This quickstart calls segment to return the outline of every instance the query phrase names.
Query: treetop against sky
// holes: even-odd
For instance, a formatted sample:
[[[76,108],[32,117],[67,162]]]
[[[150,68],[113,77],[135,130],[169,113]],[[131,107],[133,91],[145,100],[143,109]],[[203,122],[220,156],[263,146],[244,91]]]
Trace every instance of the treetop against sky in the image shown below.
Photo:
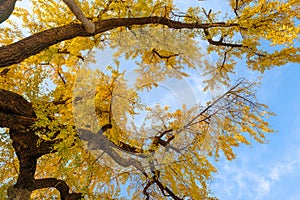
[[[134,199],[215,199],[209,185],[217,169],[212,161],[224,157],[231,162],[236,156],[234,149],[242,144],[261,143],[267,142],[266,134],[274,132],[268,122],[268,117],[273,115],[264,104],[257,101],[256,89],[259,84],[248,77],[239,77],[235,73],[240,69],[263,74],[266,70],[289,63],[299,63],[298,41],[299,31],[299,3],[295,1],[249,1],[239,0],[225,1],[228,9],[219,11],[211,2],[196,1],[189,7],[180,2],[153,0],[113,0],[77,1],[62,1],[23,0],[26,6],[30,2],[31,8],[18,6],[18,1],[11,17],[1,14],[0,37],[0,127],[4,127],[0,140],[1,198],[46,199],[60,195],[61,199],[97,199],[101,198],[114,199],[124,197],[124,187],[128,185],[127,195]],[[103,67],[104,58],[99,56],[102,49],[110,49],[113,54],[111,63]]]

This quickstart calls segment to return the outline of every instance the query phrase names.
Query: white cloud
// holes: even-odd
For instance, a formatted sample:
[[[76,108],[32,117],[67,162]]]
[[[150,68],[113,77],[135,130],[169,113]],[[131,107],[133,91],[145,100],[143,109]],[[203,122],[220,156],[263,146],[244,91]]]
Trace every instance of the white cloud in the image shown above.
[[[298,149],[291,152],[292,148],[286,151],[285,154],[284,159],[280,161],[278,157],[273,157],[271,161],[255,160],[257,156],[250,156],[249,152],[241,158],[231,162],[223,160],[218,163],[217,164],[220,170],[215,181],[212,185],[212,189],[215,193],[216,196],[223,200],[232,199],[239,199],[243,200],[250,199],[252,200],[271,199],[275,198],[273,192],[286,193],[289,192],[284,190],[287,188],[279,188],[283,185],[287,187],[286,178],[289,178],[299,174],[300,164],[300,149],[298,146]],[[299,199],[300,193],[298,195],[292,194],[297,198],[293,198],[290,196],[286,199]]]
[[[226,167],[220,170],[220,174],[217,176],[217,183],[218,181],[217,187],[212,190],[216,192],[216,196],[222,199],[260,199],[266,194],[270,192],[270,186],[271,184],[269,180],[261,174],[257,173],[256,171],[250,170],[245,168],[245,166],[241,166],[233,165],[233,163],[228,163],[227,161]],[[220,178],[221,176],[221,180],[218,180]]]
[[[269,177],[272,182],[279,181],[281,177],[287,174],[292,172],[293,169],[296,162],[295,161],[291,162],[279,163],[271,169],[268,177]]]
[[[279,162],[274,166],[270,169],[269,176],[268,176],[271,180],[272,182],[279,181],[281,177],[298,171],[300,167],[300,148],[298,147],[294,147],[299,149],[295,149],[294,150],[293,145],[290,150],[287,153],[288,155],[286,160]]]

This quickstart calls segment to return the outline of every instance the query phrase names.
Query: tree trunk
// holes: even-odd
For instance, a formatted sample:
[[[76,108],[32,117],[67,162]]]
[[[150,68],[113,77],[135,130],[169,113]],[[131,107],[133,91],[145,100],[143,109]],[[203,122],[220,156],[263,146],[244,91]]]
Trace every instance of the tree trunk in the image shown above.
[[[38,137],[32,129],[31,126],[37,121],[37,117],[30,103],[23,98],[22,96],[12,92],[0,89],[0,127],[5,127],[9,128],[9,133],[10,137],[13,142],[12,144],[19,161],[19,173],[17,181],[15,185],[9,187],[7,191],[8,197],[9,200],[30,200],[31,193],[35,190],[52,187],[57,189],[60,192],[61,200],[78,200],[82,198],[82,193],[69,193],[69,187],[65,181],[54,178],[35,179],[34,177],[36,172],[37,160],[42,156],[50,153],[53,149],[54,142],[50,141],[46,141]]]
[[[7,193],[8,195],[8,200],[30,200],[31,193],[32,192],[26,189],[14,188],[14,186],[9,186]]]

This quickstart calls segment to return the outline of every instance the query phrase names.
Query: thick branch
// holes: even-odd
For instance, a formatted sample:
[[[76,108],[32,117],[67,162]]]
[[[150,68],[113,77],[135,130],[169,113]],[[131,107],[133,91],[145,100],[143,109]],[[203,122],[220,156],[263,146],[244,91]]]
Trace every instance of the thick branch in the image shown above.
[[[134,167],[141,172],[147,177],[147,175],[144,168],[141,163],[137,160],[130,158],[126,159],[120,156],[112,147],[115,147],[122,150],[127,153],[132,153],[130,152],[129,152],[124,149],[122,149],[118,146],[117,146],[102,134],[108,129],[112,128],[111,124],[106,124],[101,128],[97,134],[94,134],[88,130],[82,129],[78,129],[79,133],[81,139],[88,141],[88,145],[89,149],[100,150],[102,150],[112,158],[115,162],[121,166],[126,167],[132,166]]]
[[[139,25],[156,24],[165,25],[173,29],[205,29],[213,27],[226,27],[237,26],[237,24],[227,24],[223,22],[209,23],[184,23],[177,21],[171,20],[165,17],[145,17],[141,18],[117,18],[97,21],[96,25],[96,29],[94,33],[89,33],[83,28],[81,24],[69,24],[64,26],[48,29],[39,33],[33,35],[23,39],[15,43],[5,46],[0,47],[0,68],[20,63],[25,59],[37,54],[43,50],[49,47],[62,41],[68,40],[79,36],[84,37],[88,37],[114,29],[120,27],[124,26],[128,27],[130,26]]]
[[[23,130],[30,127],[35,121],[37,119],[34,111],[30,103],[26,101],[23,97],[13,92],[8,91],[6,90],[0,89],[0,127],[5,127],[18,130]]]
[[[104,148],[103,145],[115,148],[129,154],[139,157],[143,158],[147,158],[151,155],[149,155],[150,152],[144,150],[125,143],[121,141],[119,141],[116,143],[108,138],[104,135],[103,134],[106,130],[112,128],[110,124],[106,124],[108,125],[103,126],[97,134],[95,134],[87,130],[83,129],[78,129],[79,133],[80,139],[87,141],[88,141],[88,148],[91,149],[100,149]]]
[[[53,187],[60,191],[61,200],[77,200],[81,199],[82,195],[81,193],[69,193],[69,186],[63,180],[59,180],[55,178],[35,179],[34,177],[36,170],[37,160],[40,156],[51,153],[53,145],[55,141],[46,141],[42,139],[38,146],[39,137],[34,134],[34,130],[30,129],[29,125],[34,123],[36,120],[36,115],[30,104],[24,98],[17,94],[5,90],[1,90],[0,101],[0,111],[3,115],[13,119],[11,116],[15,116],[16,120],[21,117],[28,119],[28,126],[18,129],[15,127],[11,127],[9,134],[13,142],[13,146],[16,152],[20,165],[20,172],[16,184],[9,191],[10,199],[14,199],[14,192],[19,194],[20,198],[27,199],[24,195],[30,196],[30,193],[35,190],[44,188]],[[117,153],[112,147],[116,147],[128,153],[136,153],[141,155],[146,152],[139,149],[123,143],[116,145],[103,134],[108,130],[112,128],[112,124],[106,124],[95,134],[87,130],[79,129],[79,134],[82,139],[88,140],[90,145],[104,151],[106,153],[118,164],[124,167],[128,167],[132,166],[141,172],[147,178],[149,178],[142,163],[139,160],[131,158],[124,158]],[[163,184],[159,179],[159,171],[155,169],[152,162],[151,170],[154,175],[143,191],[145,195],[149,198],[147,190],[152,184],[156,183],[156,184],[165,196],[169,196],[177,200],[181,199],[166,185]],[[169,144],[174,137],[170,138],[166,141],[161,138],[166,134],[169,133],[173,130],[170,129],[163,132],[155,138],[157,142],[154,144],[164,146],[168,148]],[[24,122],[15,122],[19,124]],[[46,127],[44,131],[48,131]],[[4,126],[6,126],[4,121]]]
[[[21,96],[13,92],[8,91],[6,90],[0,89],[0,111],[2,111],[6,113],[14,115],[18,115],[31,118],[36,118],[35,112],[34,111],[30,103]]]
[[[79,7],[75,2],[74,0],[63,0],[67,5],[73,13],[77,18],[78,19],[82,22],[84,27],[87,32],[92,33],[95,31],[95,27],[94,23],[88,20],[83,13]]]
[[[35,180],[35,189],[39,189],[53,187],[57,189],[60,192],[61,200],[77,200],[82,198],[82,194],[80,193],[69,193],[69,187],[65,181],[56,179],[57,178],[46,178],[42,179],[39,179]]]
[[[26,117],[21,116],[17,115],[9,114],[5,112],[2,112],[1,108],[0,111],[0,127],[3,127],[17,129],[21,129],[21,130],[25,129],[29,127],[33,124],[35,120],[37,120],[36,118]]]
[[[8,193],[9,199],[14,199],[19,198],[26,199],[30,199],[30,194],[33,190],[50,187],[54,187],[60,191],[61,199],[66,200],[77,200],[81,199],[82,195],[78,193],[69,193],[69,186],[64,181],[53,178],[35,180],[34,178],[36,170],[37,160],[40,157],[51,152],[55,141],[49,141],[41,140],[34,132],[31,127],[37,119],[36,115],[30,103],[25,100],[22,96],[12,92],[0,89],[0,127],[6,127],[10,128],[9,133],[13,143],[12,143],[19,161],[19,165],[20,165],[18,178],[15,185],[9,188]],[[39,139],[40,143],[38,144]]]

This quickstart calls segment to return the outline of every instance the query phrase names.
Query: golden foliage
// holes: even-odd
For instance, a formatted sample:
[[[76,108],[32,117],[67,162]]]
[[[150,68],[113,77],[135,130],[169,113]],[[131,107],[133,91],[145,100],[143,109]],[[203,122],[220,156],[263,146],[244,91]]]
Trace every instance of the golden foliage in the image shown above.
[[[255,84],[244,80],[234,84],[231,78],[239,59],[250,69],[262,72],[272,67],[283,65],[289,62],[299,63],[299,48],[295,45],[299,40],[299,2],[295,0],[282,1],[252,0],[229,0],[231,9],[225,17],[219,13],[202,9],[198,7],[189,8],[184,15],[180,14],[172,1],[151,0],[89,1],[78,1],[85,14],[95,22],[105,19],[159,16],[187,23],[211,24],[220,21],[228,26],[215,27],[204,29],[170,29],[160,24],[147,24],[139,26],[122,27],[88,38],[78,37],[58,43],[16,65],[0,71],[0,87],[21,94],[31,102],[37,114],[39,120],[33,128],[41,138],[48,140],[55,136],[63,141],[54,147],[58,152],[44,156],[39,160],[36,177],[55,177],[65,180],[74,190],[82,192],[90,199],[96,199],[100,196],[108,198],[121,198],[124,186],[128,184],[128,195],[135,199],[144,199],[145,184],[155,180],[155,174],[151,172],[151,165],[155,166],[160,174],[159,179],[164,187],[169,187],[175,195],[195,199],[209,199],[211,195],[207,184],[217,170],[212,163],[213,159],[218,160],[221,151],[229,161],[235,158],[234,148],[242,144],[249,145],[253,140],[262,143],[267,141],[265,134],[273,132],[266,121],[268,116],[273,115],[265,105],[258,103],[255,97]],[[141,100],[146,89],[150,91],[169,78],[181,79],[189,77],[190,69],[199,69],[205,79],[206,89],[222,85],[227,91],[213,99],[204,106],[199,105],[189,108],[183,105],[180,109],[175,110],[170,106],[159,105],[152,107]],[[16,8],[14,15],[19,18],[17,22],[8,21],[6,26],[0,28],[0,45],[7,45],[24,37],[51,28],[77,22],[73,15],[61,1],[51,0],[32,0],[32,9]],[[121,150],[116,151],[125,160],[136,159],[150,176],[146,177],[135,167],[125,167],[115,162],[113,158],[99,150],[86,150],[87,142],[78,140],[77,132],[73,127],[88,129],[96,134],[103,125],[111,123],[114,127],[103,134],[119,148],[124,143],[129,144],[147,157],[132,156]],[[8,169],[18,169],[16,159],[6,134],[1,133],[0,176],[1,187],[0,194],[5,194],[8,185],[14,183],[17,171]],[[91,70],[88,65],[97,65],[97,51],[106,48],[111,48],[115,51],[113,64],[104,69]],[[58,194],[56,190],[45,190],[32,193],[32,199],[45,199]],[[155,199],[161,199],[163,195],[162,189],[157,185],[152,184],[148,192]],[[134,61],[135,75],[131,80],[126,80],[126,69],[131,67],[123,64],[127,60]],[[209,63],[203,49],[207,47],[207,53],[214,53],[217,62]],[[143,121],[140,127],[133,122],[135,119]],[[139,114],[146,112],[145,118],[141,120]]]

